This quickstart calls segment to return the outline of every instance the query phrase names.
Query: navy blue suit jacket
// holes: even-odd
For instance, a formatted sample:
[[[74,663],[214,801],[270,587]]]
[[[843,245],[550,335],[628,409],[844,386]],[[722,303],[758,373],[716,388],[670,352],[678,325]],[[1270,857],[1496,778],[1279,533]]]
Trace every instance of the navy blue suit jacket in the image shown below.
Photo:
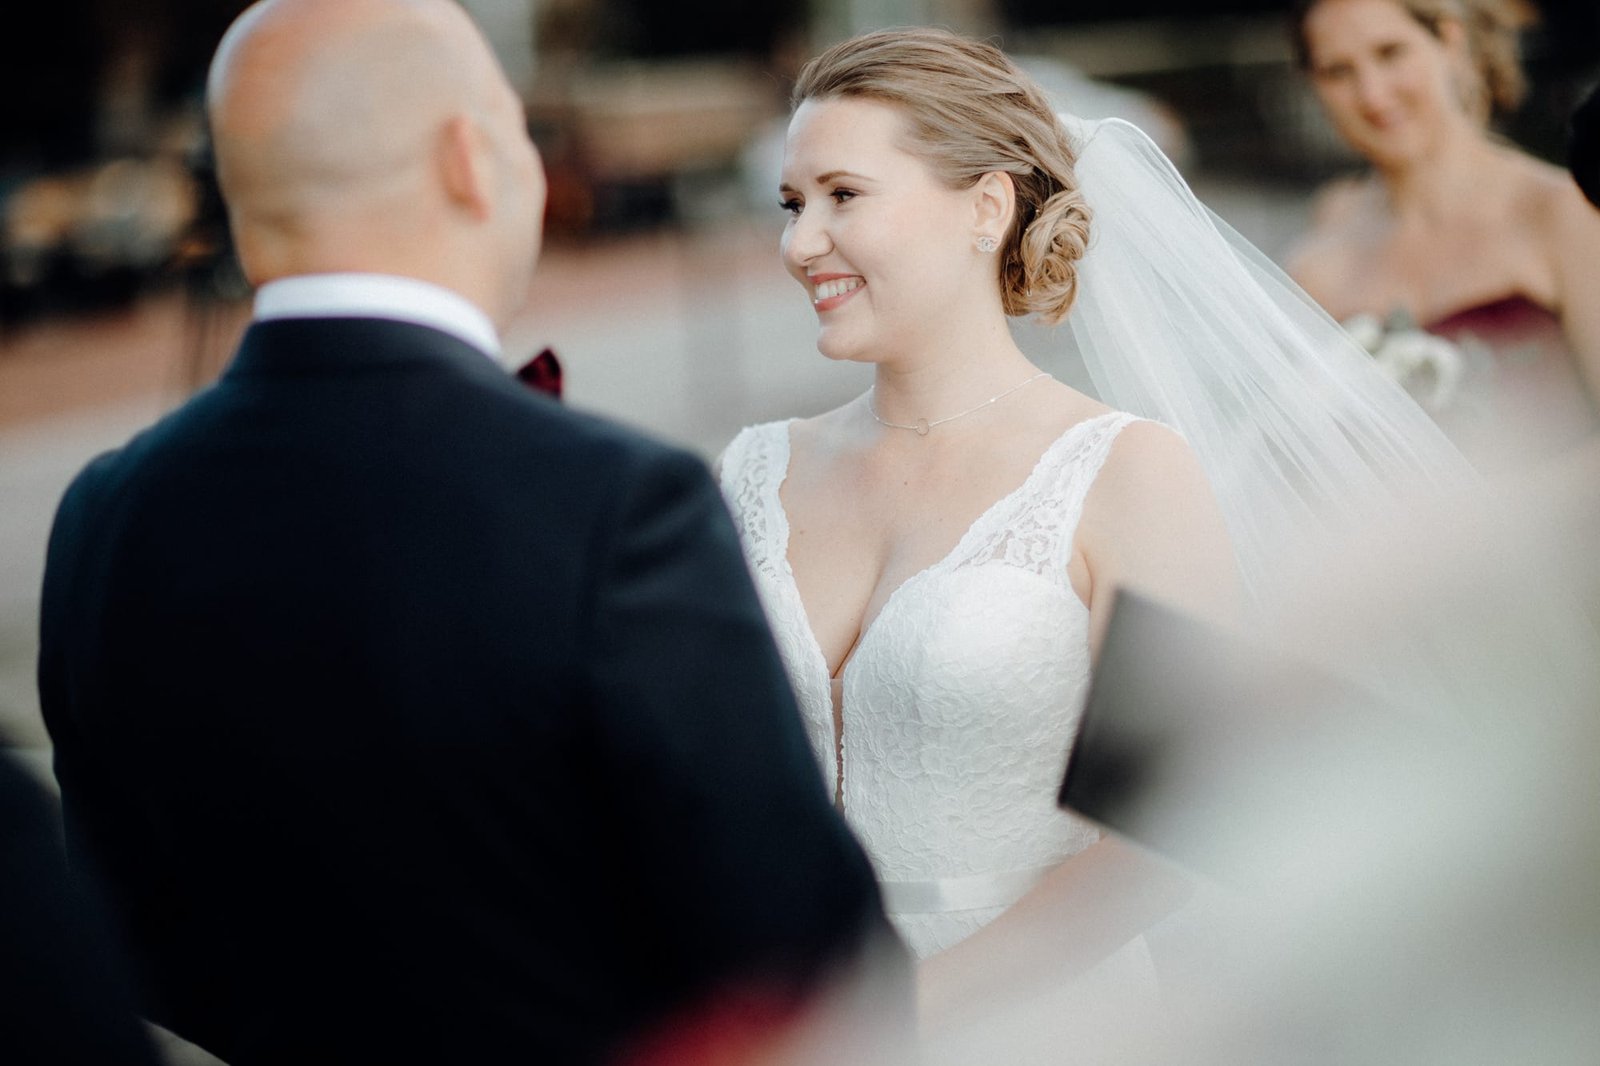
[[[0,746],[0,931],[0,1061],[55,1066],[157,1066],[158,1058],[148,1033],[138,1021],[119,942],[86,878],[68,876],[57,807],[32,775]]]
[[[742,982],[802,991],[883,920],[867,862],[828,802],[720,496],[700,460],[532,394],[467,345],[430,328],[375,320],[302,319],[253,324],[221,381],[80,475],[63,499],[52,535],[43,597],[40,684],[72,841],[100,868],[141,967],[149,1014],[231,1062],[601,1062],[642,1029]]]

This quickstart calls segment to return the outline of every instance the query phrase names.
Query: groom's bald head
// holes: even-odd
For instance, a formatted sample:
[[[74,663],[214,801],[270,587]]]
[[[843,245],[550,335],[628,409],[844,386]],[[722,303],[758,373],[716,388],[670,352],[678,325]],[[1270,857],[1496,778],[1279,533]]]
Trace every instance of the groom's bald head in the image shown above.
[[[240,17],[226,34],[214,58],[208,86],[208,104],[219,177],[247,273],[258,282],[289,273],[359,270],[412,274],[449,283],[474,253],[472,242],[502,243],[501,267],[515,274],[518,255],[535,256],[544,184],[522,124],[520,105],[482,36],[459,5],[446,0],[263,0]]]

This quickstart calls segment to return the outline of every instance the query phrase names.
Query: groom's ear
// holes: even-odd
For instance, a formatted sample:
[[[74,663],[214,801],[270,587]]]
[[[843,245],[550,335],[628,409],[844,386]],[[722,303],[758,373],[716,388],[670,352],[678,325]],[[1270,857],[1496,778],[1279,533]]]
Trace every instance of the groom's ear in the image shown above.
[[[973,188],[974,223],[977,228],[996,234],[1006,233],[1014,216],[1016,195],[1011,175],[1002,171],[987,172],[979,178]]]
[[[444,189],[451,202],[482,222],[491,216],[493,203],[488,144],[481,129],[465,115],[456,115],[446,122],[439,135],[436,152],[436,160]]]

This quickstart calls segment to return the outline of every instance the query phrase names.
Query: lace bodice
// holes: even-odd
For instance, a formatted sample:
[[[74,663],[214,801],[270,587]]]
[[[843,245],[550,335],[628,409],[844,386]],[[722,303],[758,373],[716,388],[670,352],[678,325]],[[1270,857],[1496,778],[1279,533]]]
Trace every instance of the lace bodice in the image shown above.
[[[999,914],[1045,869],[1098,839],[1093,827],[1056,807],[1055,799],[1089,672],[1088,611],[1069,583],[1067,568],[1084,499],[1114,440],[1134,416],[1114,412],[1076,424],[1050,445],[1023,483],[982,513],[947,556],[908,579],[892,593],[848,660],[842,676],[842,729],[836,741],[827,663],[810,627],[787,558],[789,525],[779,494],[789,463],[789,422],[748,427],[731,443],[722,460],[722,483],[823,773],[875,865],[891,916],[919,956],[949,947]]]

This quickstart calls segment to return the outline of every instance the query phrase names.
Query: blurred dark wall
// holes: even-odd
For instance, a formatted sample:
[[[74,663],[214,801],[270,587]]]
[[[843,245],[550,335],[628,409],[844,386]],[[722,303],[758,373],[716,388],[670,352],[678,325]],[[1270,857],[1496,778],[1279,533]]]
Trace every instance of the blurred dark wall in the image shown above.
[[[1094,71],[1101,77],[1153,95],[1173,108],[1190,130],[1201,168],[1281,178],[1296,183],[1317,182],[1358,163],[1326,128],[1299,73],[1289,65],[1290,0],[997,0],[997,6],[1011,26],[1053,44],[1071,61],[1074,42],[1143,36],[1149,40],[1132,48],[1112,49],[1118,59]],[[1564,160],[1569,116],[1585,91],[1600,81],[1600,0],[1541,0],[1529,4],[1535,20],[1522,32],[1522,55],[1530,92],[1520,109],[1496,121],[1497,130],[1527,150],[1555,163]]]
[[[93,105],[98,92],[99,73],[104,61],[105,42],[99,33],[84,33],[91,20],[92,0],[56,0],[50,3],[13,5],[0,18],[0,171],[27,166],[53,166],[73,164],[87,158],[92,151]]]
[[[249,6],[250,0],[100,0],[108,22],[123,27],[141,24],[152,27],[159,51],[158,75],[154,84],[157,101],[165,104],[202,91],[206,72],[220,38],[239,13]]]
[[[644,58],[733,53],[759,57],[770,54],[790,36],[804,29],[808,12],[807,0],[769,0],[754,4],[739,0],[679,0],[669,3],[658,0],[605,0],[594,5],[599,25],[594,44],[606,55]]]
[[[1287,34],[1291,0],[996,0],[996,7],[1007,24],[1029,28],[1100,22],[1129,22],[1147,19],[1202,21],[1214,16],[1282,16]],[[1537,13],[1537,22],[1525,35],[1525,53],[1530,64],[1539,68],[1558,68],[1563,71],[1593,69],[1600,61],[1600,0],[1531,0],[1527,5]]]
[[[0,155],[10,167],[29,166],[51,169],[89,161],[97,156],[100,115],[117,89],[114,70],[133,71],[149,106],[159,111],[202,91],[205,72],[215,45],[231,20],[248,5],[248,0],[50,0],[9,4],[0,19]]]
[[[996,0],[997,9],[1007,23],[1025,27],[1099,21],[1124,21],[1151,18],[1202,19],[1209,16],[1279,13],[1286,18],[1291,6],[1290,0]],[[1593,0],[1536,0],[1529,5],[1539,11],[1543,21],[1570,44],[1589,49],[1591,57],[1600,43],[1600,4]]]
[[[1209,15],[1264,13],[1288,10],[1284,0],[999,0],[997,6],[1005,21],[1013,25],[1029,27],[1091,21],[1105,21],[1150,18],[1200,18]]]

